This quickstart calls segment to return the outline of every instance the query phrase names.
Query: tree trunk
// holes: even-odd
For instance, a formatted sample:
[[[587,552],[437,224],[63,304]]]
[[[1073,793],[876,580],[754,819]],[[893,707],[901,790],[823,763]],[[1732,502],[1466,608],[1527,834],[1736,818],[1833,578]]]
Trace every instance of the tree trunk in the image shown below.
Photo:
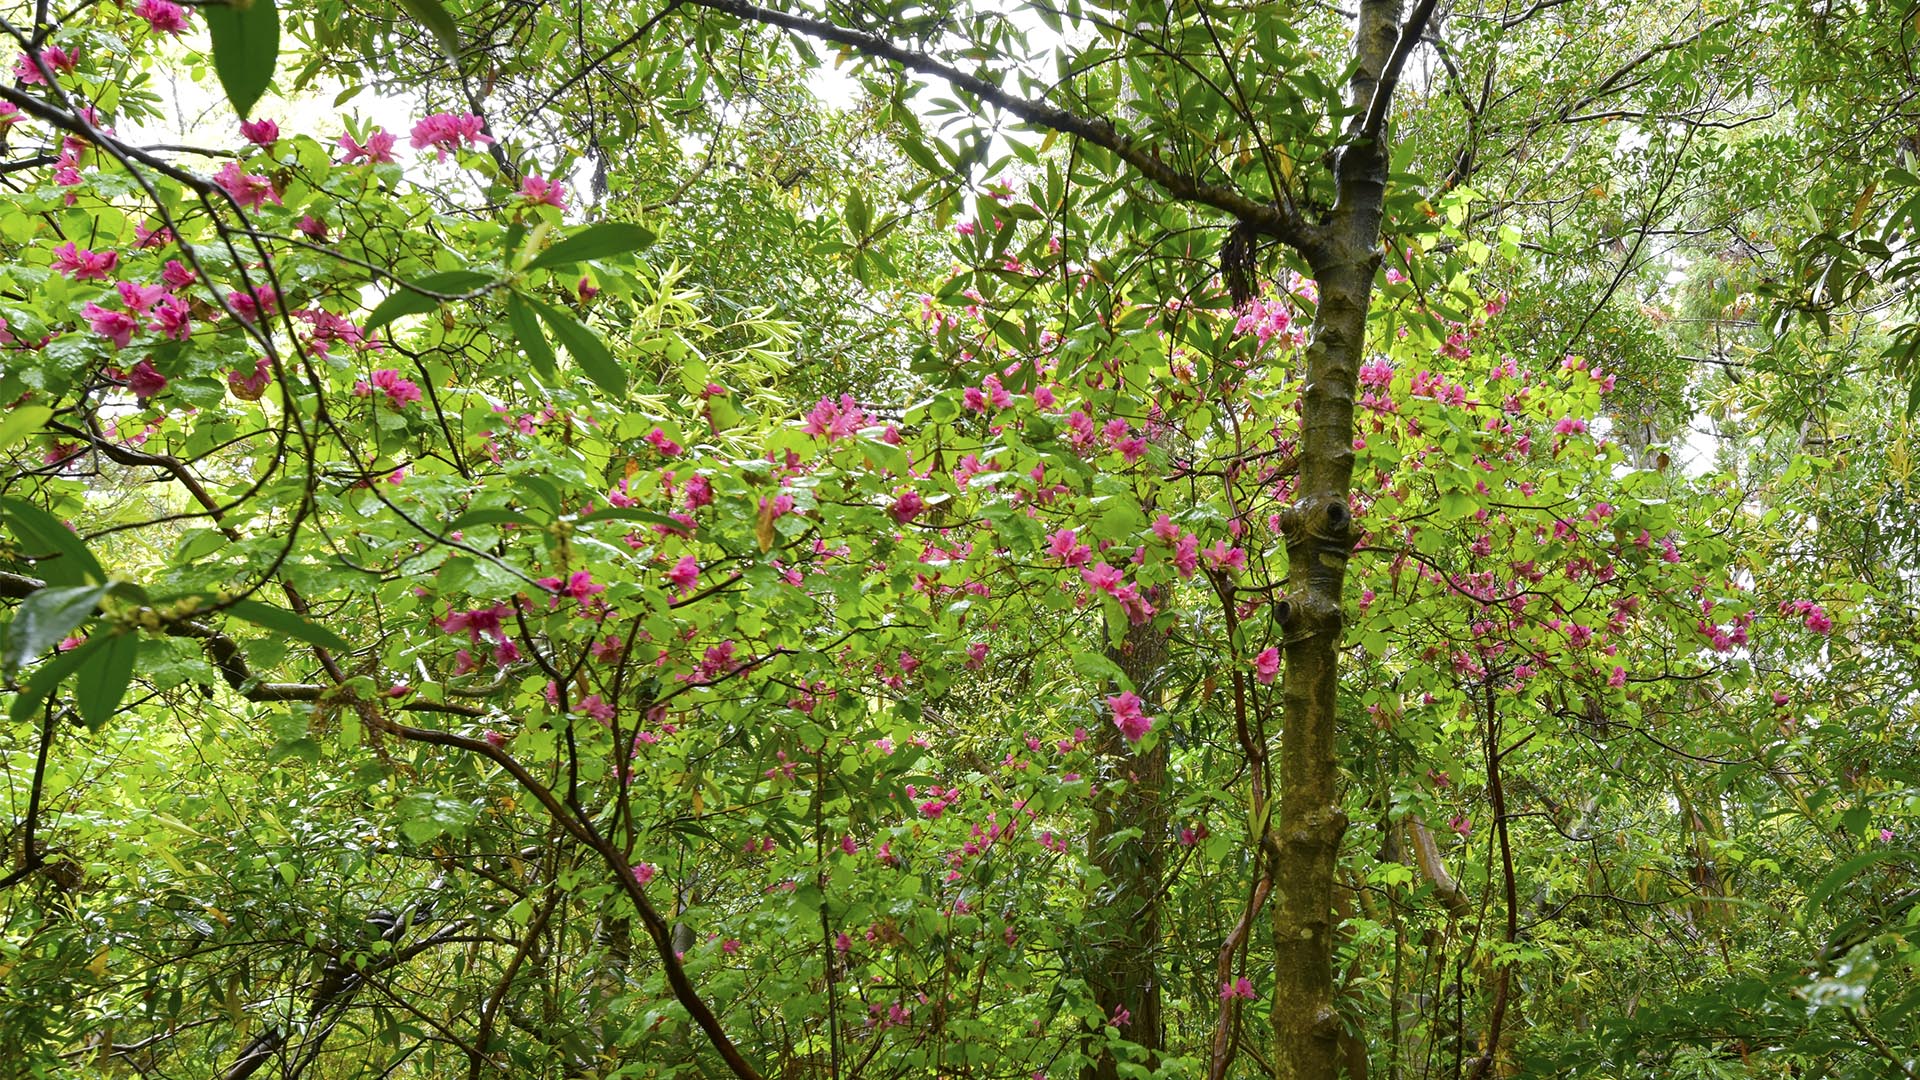
[[[1340,1068],[1340,1020],[1335,1007],[1333,897],[1337,859],[1346,824],[1340,801],[1336,755],[1338,656],[1343,634],[1343,591],[1347,564],[1357,532],[1348,503],[1354,462],[1354,403],[1358,369],[1364,356],[1367,314],[1380,255],[1378,246],[1388,162],[1382,122],[1378,138],[1359,137],[1368,115],[1385,107],[1374,97],[1390,95],[1390,64],[1400,32],[1401,0],[1366,0],[1361,6],[1355,37],[1356,66],[1348,93],[1356,120],[1336,164],[1337,201],[1317,242],[1304,250],[1321,292],[1307,352],[1301,416],[1300,487],[1297,501],[1284,517],[1289,566],[1278,832],[1281,855],[1274,893],[1275,991],[1272,1006],[1276,1080],[1334,1080]]]
[[[1106,1017],[1124,1016],[1120,1034],[1156,1054],[1163,1047],[1162,992],[1156,965],[1160,928],[1159,908],[1169,816],[1164,791],[1168,756],[1165,727],[1151,752],[1136,753],[1112,724],[1102,724],[1095,741],[1111,771],[1102,776],[1089,841],[1089,859],[1104,875],[1084,924],[1087,943],[1085,977]],[[1167,654],[1166,638],[1149,623],[1130,625],[1120,647],[1108,653],[1138,690],[1148,714],[1156,714],[1160,703],[1159,675]],[[1083,1075],[1089,1080],[1115,1080],[1117,1062],[1105,1052]]]

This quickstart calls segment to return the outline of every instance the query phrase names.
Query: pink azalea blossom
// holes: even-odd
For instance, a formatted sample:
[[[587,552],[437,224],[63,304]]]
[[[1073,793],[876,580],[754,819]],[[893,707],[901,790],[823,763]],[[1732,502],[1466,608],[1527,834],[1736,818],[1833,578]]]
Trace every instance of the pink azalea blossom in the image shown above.
[[[474,148],[492,144],[495,140],[483,131],[484,122],[480,116],[470,113],[459,114],[441,113],[426,117],[414,125],[411,131],[410,145],[416,149],[434,148],[438,160],[444,160],[448,152],[459,149],[461,143]]]
[[[1116,696],[1108,696],[1105,701],[1113,714],[1113,721],[1128,743],[1138,743],[1152,728],[1154,721],[1143,713],[1141,700],[1133,692],[1124,692]]]
[[[592,595],[605,591],[605,585],[593,583],[589,572],[584,570],[572,572],[564,582],[559,577],[546,577],[537,579],[536,583],[556,594],[555,603],[561,597],[570,597],[584,606]]]
[[[683,555],[667,574],[668,581],[681,593],[689,593],[695,588],[700,573],[698,563],[692,555]]]
[[[54,259],[52,265],[55,270],[75,280],[108,280],[117,265],[120,254],[112,251],[96,252],[86,249],[78,249],[74,242],[69,241],[53,249]]]
[[[1255,656],[1253,663],[1257,682],[1262,685],[1271,685],[1275,680],[1280,670],[1281,658],[1279,648],[1270,646]]]
[[[353,391],[356,396],[369,396],[377,391],[385,394],[391,408],[397,411],[422,399],[422,394],[417,384],[402,377],[396,369],[382,369],[374,372],[370,382],[357,380]]]
[[[240,128],[243,137],[256,146],[271,147],[279,138],[279,130],[276,122],[270,119],[242,121]]]
[[[226,380],[230,390],[236,398],[245,401],[260,400],[272,378],[271,364],[264,356],[256,360],[253,372],[249,375],[238,369],[227,372]]]
[[[281,198],[268,177],[244,172],[239,163],[229,161],[214,175],[214,183],[230,196],[236,204],[247,209],[257,210],[269,201],[281,206]]]
[[[822,397],[807,415],[804,430],[810,435],[825,438],[829,443],[851,437],[869,423],[869,418],[850,395],[843,394],[837,403],[828,398]]]
[[[70,51],[58,46],[47,46],[39,51],[38,56],[46,68],[57,74],[71,73],[77,66],[77,57]],[[45,85],[45,81],[40,72],[40,66],[35,63],[32,55],[22,53],[13,64],[13,73],[25,85]]]
[[[633,877],[637,884],[644,886],[650,883],[654,878],[657,872],[657,867],[649,863],[638,863],[631,868]]]
[[[111,341],[116,349],[124,348],[129,344],[132,334],[141,326],[131,313],[106,309],[93,302],[88,302],[83,309],[83,315],[93,331]]]
[[[1219,993],[1220,1000],[1224,1002],[1238,999],[1253,1000],[1256,995],[1250,980],[1244,976],[1240,976],[1236,981],[1224,982]]]
[[[132,14],[147,21],[154,32],[178,37],[187,27],[188,11],[170,0],[140,0],[132,9]]]
[[[150,359],[142,359],[128,372],[128,384],[138,398],[149,399],[157,396],[164,391],[168,385],[168,379],[153,367]]]
[[[169,340],[183,341],[187,339],[192,331],[187,303],[170,294],[162,296],[150,312],[152,319],[148,327]]]
[[[343,133],[336,143],[344,152],[340,163],[349,165],[361,163],[382,164],[394,162],[393,150],[397,140],[396,136],[376,127],[368,136],[364,144],[357,141],[348,133]]]
[[[567,193],[564,184],[532,174],[528,174],[523,177],[520,188],[520,195],[529,205],[546,205],[565,211],[567,204]]]

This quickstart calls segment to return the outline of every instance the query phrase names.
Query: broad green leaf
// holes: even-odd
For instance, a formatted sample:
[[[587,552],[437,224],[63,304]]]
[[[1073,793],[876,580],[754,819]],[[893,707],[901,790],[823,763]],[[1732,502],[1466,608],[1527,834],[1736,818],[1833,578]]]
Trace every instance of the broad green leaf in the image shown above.
[[[5,419],[0,421],[0,452],[6,451],[38,430],[53,413],[51,407],[36,405],[24,405],[12,409]]]
[[[129,685],[139,642],[138,635],[130,630],[106,635],[97,653],[82,667],[73,693],[82,719],[90,730],[97,730],[110,719],[119,705]]]
[[[108,588],[105,584],[43,588],[28,596],[15,611],[0,645],[0,669],[10,674],[31,662],[67,636],[89,618]]]
[[[442,51],[449,59],[457,62],[460,54],[460,40],[457,26],[453,18],[437,0],[398,0],[399,5],[414,19],[433,34]]]
[[[35,670],[10,706],[9,715],[14,722],[21,722],[33,715],[63,679],[89,660],[103,643],[96,638],[69,652],[60,654]]]
[[[567,313],[555,307],[535,301],[528,302],[580,367],[597,386],[615,398],[624,396],[627,388],[627,375],[597,334]]]
[[[246,117],[271,84],[278,56],[280,31],[278,15],[274,0],[242,0],[238,3],[212,4],[200,8],[208,26],[214,66],[230,103],[241,117]]]
[[[591,226],[556,243],[528,264],[529,269],[554,267],[589,260],[606,258],[643,249],[654,241],[655,233],[635,223],[607,222]]]
[[[426,313],[435,309],[442,302],[437,297],[425,295],[414,288],[442,294],[459,294],[468,292],[496,280],[490,275],[474,271],[461,270],[433,274],[411,283],[415,288],[399,287],[376,307],[365,325],[365,332],[370,333],[405,315]]]
[[[228,614],[259,626],[288,636],[307,644],[337,651],[350,651],[350,644],[334,632],[292,612],[257,601],[245,600],[230,604],[225,609]]]
[[[485,525],[511,524],[538,528],[539,523],[523,513],[503,508],[480,508],[466,511],[447,526],[450,531]]]
[[[548,380],[556,374],[555,354],[540,327],[539,321],[526,301],[518,293],[509,293],[506,302],[506,314],[513,333],[537,373]]]
[[[103,569],[78,537],[56,518],[30,503],[15,498],[0,498],[0,521],[21,543],[27,553],[39,560],[33,569],[50,584],[69,585],[91,582],[103,583],[108,579]]]

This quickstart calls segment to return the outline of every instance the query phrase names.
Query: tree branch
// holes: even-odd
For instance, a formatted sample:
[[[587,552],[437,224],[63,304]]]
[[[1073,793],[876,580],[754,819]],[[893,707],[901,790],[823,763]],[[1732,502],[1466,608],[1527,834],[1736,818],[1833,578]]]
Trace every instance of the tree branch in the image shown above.
[[[742,0],[684,0],[688,4],[850,48],[864,55],[891,62],[908,70],[942,79],[956,88],[1033,126],[1070,135],[1109,151],[1175,198],[1212,207],[1261,233],[1301,250],[1318,244],[1318,228],[1289,209],[1252,199],[1232,187],[1205,182],[1164,162],[1119,131],[1105,117],[1087,117],[1065,109],[1019,97],[985,78],[967,73],[876,34],[850,29],[827,21],[765,8]]]

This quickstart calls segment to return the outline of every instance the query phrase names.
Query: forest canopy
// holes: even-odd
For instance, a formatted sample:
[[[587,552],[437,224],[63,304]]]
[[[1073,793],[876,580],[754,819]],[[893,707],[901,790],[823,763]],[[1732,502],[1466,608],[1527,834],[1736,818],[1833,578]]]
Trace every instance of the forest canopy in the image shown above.
[[[1352,6],[1172,0],[317,0],[0,2],[0,479],[0,1077],[1126,1079],[1920,1077],[1920,775],[1914,414],[1919,405],[1920,7],[1894,2],[1357,0]]]

